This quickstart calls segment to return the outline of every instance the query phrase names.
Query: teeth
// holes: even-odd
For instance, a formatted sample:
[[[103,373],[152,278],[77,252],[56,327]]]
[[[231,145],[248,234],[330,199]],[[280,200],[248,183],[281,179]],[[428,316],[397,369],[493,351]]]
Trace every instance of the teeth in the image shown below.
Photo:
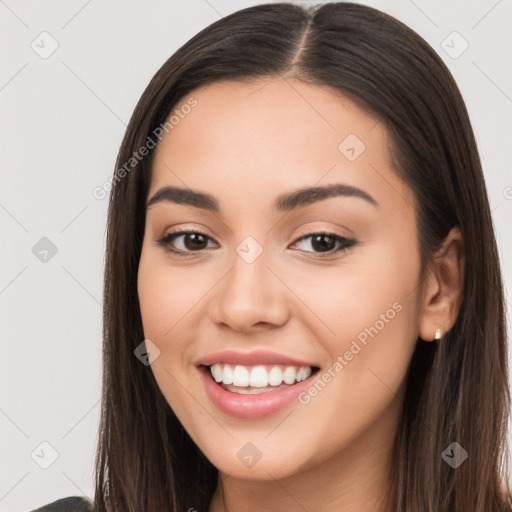
[[[251,370],[250,375],[249,382],[249,386],[253,387],[262,388],[267,387],[269,383],[269,375],[266,370],[264,366],[256,366]]]
[[[269,373],[269,385],[272,386],[277,386],[281,384],[283,380],[283,376],[282,372],[280,368],[276,366],[273,366]]]
[[[222,382],[229,384],[232,384],[233,382],[233,372],[231,368],[230,367],[228,368],[224,368],[224,370],[222,374]]]
[[[296,376],[297,372],[295,368],[293,367],[287,367],[284,372],[283,375],[283,379],[285,383],[290,385],[294,383],[295,381]]]
[[[301,367],[278,365],[269,365],[247,366],[216,363],[210,367],[211,374],[216,382],[239,387],[264,388],[280,386],[282,384],[291,385],[296,382],[300,382],[306,379],[312,374],[312,367]]]
[[[223,379],[223,373],[224,373],[220,365],[216,364],[215,364],[210,367],[210,369],[211,373],[216,382],[221,382]]]
[[[304,380],[310,376],[311,372],[311,368],[305,367],[301,367],[297,373],[296,379],[298,383]]]
[[[234,367],[233,376],[233,385],[241,387],[245,387],[249,386],[249,372],[247,368],[243,366],[238,365]]]

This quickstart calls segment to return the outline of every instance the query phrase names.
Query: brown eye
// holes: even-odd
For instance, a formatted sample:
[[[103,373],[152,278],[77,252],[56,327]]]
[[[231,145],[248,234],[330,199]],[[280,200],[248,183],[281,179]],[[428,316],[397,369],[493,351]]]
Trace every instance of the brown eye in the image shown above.
[[[312,234],[306,235],[298,239],[295,244],[308,240],[308,242],[303,244],[303,246],[309,247],[313,250],[302,249],[308,252],[316,253],[320,256],[325,255],[323,254],[330,255],[345,250],[355,245],[357,241],[348,239],[332,233],[314,233]]]
[[[189,253],[202,251],[207,248],[208,242],[210,239],[205,233],[191,231],[191,232],[180,231],[182,232],[169,233],[157,241],[159,245],[163,246],[167,251],[186,256]]]
[[[174,253],[180,256],[187,256],[204,250],[208,248],[208,242],[213,240],[204,233],[192,231],[191,232],[181,231],[182,232],[169,233],[156,242],[167,251]],[[351,240],[332,233],[313,233],[299,238],[294,245],[300,243],[311,248],[313,250],[303,249],[306,252],[311,252],[321,257],[331,255],[348,249],[356,244],[356,240]],[[305,243],[306,239],[310,242]]]
[[[205,248],[207,244],[207,237],[199,233],[188,233],[183,235],[183,243],[187,250],[200,250]]]

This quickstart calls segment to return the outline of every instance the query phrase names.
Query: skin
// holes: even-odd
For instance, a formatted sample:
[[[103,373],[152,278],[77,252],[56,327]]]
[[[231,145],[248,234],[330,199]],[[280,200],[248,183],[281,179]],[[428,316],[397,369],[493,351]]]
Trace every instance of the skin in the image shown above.
[[[391,169],[387,134],[384,126],[339,93],[323,86],[309,85],[292,78],[264,78],[255,83],[219,82],[194,90],[175,109],[193,96],[199,103],[163,139],[156,150],[149,199],[162,186],[177,186],[209,193],[219,201],[221,212],[216,214],[187,205],[164,202],[149,207],[138,277],[138,291],[145,336],[156,344],[161,352],[151,366],[161,391],[192,439],[221,473],[209,511],[364,511],[388,510],[380,501],[388,488],[392,443],[400,420],[405,376],[418,336],[430,342],[439,326],[443,334],[453,326],[458,312],[463,268],[460,231],[451,231],[420,294],[420,260],[413,193]],[[365,329],[373,325],[397,302],[401,308],[307,405],[296,402],[271,416],[254,420],[235,419],[222,413],[209,400],[194,364],[202,356],[226,349],[265,349],[316,363],[325,372]],[[332,197],[286,213],[271,210],[276,197],[300,188],[336,183],[360,187],[377,201],[378,207],[358,197]],[[206,248],[194,252],[195,244],[181,235],[171,245],[190,254],[185,257],[173,255],[156,242],[171,230],[201,231],[209,237]],[[322,249],[314,246],[311,237],[298,241],[300,237],[324,231],[357,241],[356,245],[321,259]],[[349,161],[337,147],[350,134],[355,134],[367,147],[355,161]],[[235,250],[248,235],[257,240],[264,252],[252,263],[245,262]],[[255,466],[245,467],[236,454],[249,441],[263,454]]]

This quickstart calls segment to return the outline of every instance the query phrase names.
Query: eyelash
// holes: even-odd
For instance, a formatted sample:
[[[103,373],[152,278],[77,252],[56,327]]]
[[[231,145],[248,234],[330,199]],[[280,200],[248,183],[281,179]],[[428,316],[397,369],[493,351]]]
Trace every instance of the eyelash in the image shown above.
[[[331,256],[336,253],[343,252],[356,245],[358,241],[346,238],[330,232],[320,231],[301,236],[293,242],[294,244],[305,239],[318,235],[328,236],[335,239],[335,241],[341,243],[341,247],[322,253],[316,253],[313,251],[304,251],[309,253],[313,252],[317,257],[322,258]],[[183,235],[192,234],[196,234],[201,235],[210,240],[212,240],[209,236],[202,232],[198,231],[180,231],[176,232],[172,232],[165,235],[156,242],[165,249],[164,250],[182,257],[188,257],[192,254],[201,252],[204,249],[196,251],[185,251],[173,249],[170,247],[170,243],[176,238]]]

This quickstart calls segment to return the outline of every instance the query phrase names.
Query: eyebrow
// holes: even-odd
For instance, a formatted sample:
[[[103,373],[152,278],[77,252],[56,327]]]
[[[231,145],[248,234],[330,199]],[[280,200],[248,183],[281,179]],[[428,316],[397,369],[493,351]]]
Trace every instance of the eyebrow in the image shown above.
[[[375,206],[379,206],[378,202],[366,192],[356,187],[342,184],[334,184],[318,187],[309,187],[300,189],[291,193],[287,193],[278,197],[274,205],[274,210],[278,212],[290,211],[298,208],[302,208],[316,202],[330,198],[339,196],[360,198]],[[146,204],[147,208],[158,203],[169,202],[188,205],[216,213],[220,213],[220,207],[219,203],[212,195],[190,189],[185,189],[177,187],[167,186],[159,189]]]

